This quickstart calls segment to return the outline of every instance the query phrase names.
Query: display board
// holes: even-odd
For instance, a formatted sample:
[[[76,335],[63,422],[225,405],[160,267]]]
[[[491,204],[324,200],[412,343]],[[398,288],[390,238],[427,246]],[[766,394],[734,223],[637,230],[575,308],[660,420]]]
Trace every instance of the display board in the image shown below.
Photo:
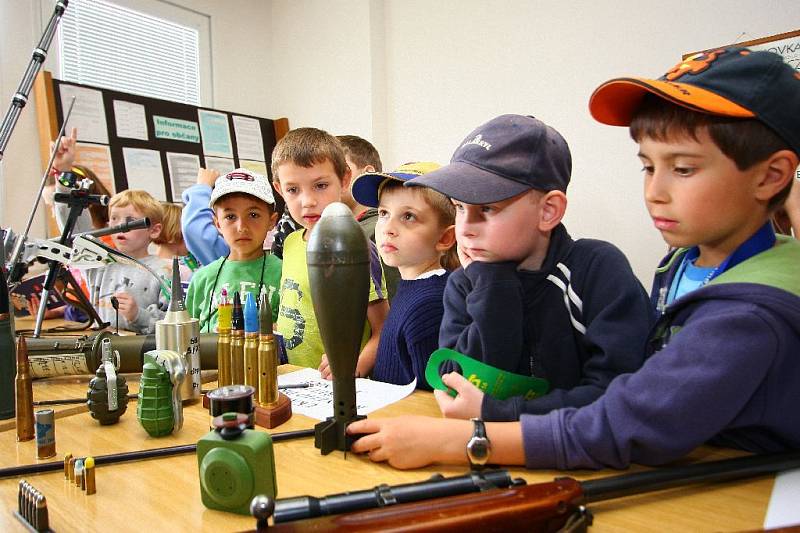
[[[78,145],[76,163],[91,168],[112,193],[128,189],[144,189],[161,201],[181,202],[181,192],[196,182],[198,167],[216,168],[222,173],[242,167],[270,176],[269,161],[274,145],[288,130],[288,118],[268,119],[174,102],[57,80],[46,70],[39,74],[34,87],[42,162],[49,161],[49,144],[57,134],[74,95],[75,103],[66,130],[74,126],[78,128]]]

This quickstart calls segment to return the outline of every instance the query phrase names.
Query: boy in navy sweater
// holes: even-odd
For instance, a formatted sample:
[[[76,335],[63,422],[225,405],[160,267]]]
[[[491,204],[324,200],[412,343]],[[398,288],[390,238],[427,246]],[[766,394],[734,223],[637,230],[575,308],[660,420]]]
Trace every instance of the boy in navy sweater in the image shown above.
[[[439,346],[451,348],[504,371],[547,379],[551,391],[535,399],[516,397],[503,401],[487,396],[457,373],[445,374],[444,383],[458,392],[458,398],[442,397],[443,415],[458,418],[482,417],[487,420],[518,420],[522,413],[545,413],[560,407],[587,405],[599,397],[615,376],[638,369],[643,364],[643,349],[652,318],[647,296],[623,254],[610,243],[589,239],[572,240],[561,222],[567,205],[566,190],[570,179],[571,157],[567,143],[555,129],[532,117],[503,114],[472,131],[455,152],[449,165],[409,181],[407,185],[425,185],[450,197],[455,205],[458,252],[463,268],[452,273],[444,294],[444,315],[439,337]]]
[[[645,201],[655,225],[673,249],[658,269],[652,295],[661,315],[653,330],[646,363],[639,371],[616,378],[602,397],[587,407],[559,409],[543,416],[523,416],[518,424],[486,424],[491,463],[524,464],[530,468],[622,468],[631,463],[660,464],[675,460],[706,441],[758,453],[800,450],[800,308],[800,244],[788,237],[776,237],[767,221],[789,193],[800,156],[800,76],[776,54],[731,47],[689,57],[658,79],[620,78],[605,83],[593,93],[589,109],[598,121],[613,125],[629,125],[644,167]],[[378,432],[356,441],[353,451],[382,450],[369,456],[405,468],[436,462],[465,462],[465,445],[473,430],[469,421],[422,419],[364,420],[349,426],[352,433]]]
[[[402,385],[416,379],[417,388],[431,390],[425,378],[425,368],[432,352],[438,348],[439,329],[443,313],[442,299],[449,271],[459,266],[455,252],[454,207],[445,196],[429,188],[405,188],[402,183],[439,167],[437,163],[418,162],[404,164],[392,173],[371,172],[363,174],[354,181],[351,188],[355,200],[361,204],[376,208],[375,238],[383,263],[399,270],[401,279],[383,327],[372,377],[377,380]]]

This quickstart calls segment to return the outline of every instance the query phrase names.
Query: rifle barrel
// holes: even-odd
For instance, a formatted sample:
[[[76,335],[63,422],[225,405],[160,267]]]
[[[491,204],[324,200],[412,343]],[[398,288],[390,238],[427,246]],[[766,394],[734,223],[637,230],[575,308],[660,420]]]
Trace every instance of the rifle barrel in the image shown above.
[[[694,483],[719,482],[776,473],[782,471],[800,468],[800,451],[755,455],[723,460],[657,469],[649,471],[584,481],[581,484],[587,503],[601,501],[646,492],[661,490]]]

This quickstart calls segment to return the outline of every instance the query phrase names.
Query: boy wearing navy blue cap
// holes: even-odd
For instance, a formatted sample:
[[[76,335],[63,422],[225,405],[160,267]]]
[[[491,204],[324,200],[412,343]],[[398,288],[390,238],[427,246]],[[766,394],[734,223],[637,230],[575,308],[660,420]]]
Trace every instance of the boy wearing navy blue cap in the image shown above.
[[[589,109],[598,121],[613,125],[628,125],[644,166],[645,201],[654,223],[673,250],[657,269],[652,295],[661,315],[652,332],[645,365],[637,372],[615,378],[603,396],[587,407],[559,409],[543,416],[522,416],[520,424],[486,424],[486,432],[492,444],[491,462],[542,468],[622,468],[631,463],[660,464],[675,460],[706,441],[758,453],[800,450],[800,297],[800,243],[774,234],[767,221],[789,193],[800,156],[800,75],[776,54],[733,47],[691,56],[658,79],[618,78],[601,85],[592,96]],[[367,428],[360,422],[349,426],[352,433],[378,432],[359,440],[353,451],[385,450],[369,457],[401,467],[413,467],[435,462],[464,462],[464,448],[472,429],[468,422],[417,418],[412,421],[399,419]]]
[[[643,348],[652,317],[647,296],[623,254],[610,243],[588,239],[573,240],[561,222],[567,205],[566,192],[571,172],[571,155],[566,141],[555,129],[532,117],[504,114],[480,126],[464,139],[447,166],[408,181],[406,185],[425,185],[451,198],[455,206],[458,252],[463,268],[452,273],[444,294],[444,314],[438,343],[505,371],[548,380],[551,389],[546,395],[531,399],[517,397],[502,401],[485,394],[457,373],[445,374],[444,383],[458,392],[456,400],[441,394],[440,401],[445,416],[461,418],[481,417],[487,420],[518,420],[522,413],[544,413],[560,407],[585,405],[597,399],[616,375],[637,370],[643,362]]]

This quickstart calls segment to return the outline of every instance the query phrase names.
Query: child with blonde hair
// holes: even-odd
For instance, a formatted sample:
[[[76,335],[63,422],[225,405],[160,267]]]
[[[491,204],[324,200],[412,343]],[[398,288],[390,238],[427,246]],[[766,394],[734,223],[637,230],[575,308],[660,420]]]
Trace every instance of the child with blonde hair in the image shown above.
[[[158,257],[171,263],[173,258],[178,256],[182,283],[188,284],[194,272],[199,269],[199,263],[187,248],[183,236],[181,225],[182,206],[168,202],[162,202],[163,217],[161,234],[152,242],[158,246],[157,251]]]
[[[119,328],[142,334],[153,334],[155,322],[163,318],[168,302],[168,296],[162,289],[162,282],[145,269],[135,266],[118,263],[103,267],[88,270],[86,277],[90,293],[90,299],[102,320],[114,323],[119,318]],[[109,202],[109,226],[119,225],[129,219],[150,218],[150,227],[112,235],[116,249],[137,261],[169,280],[171,266],[157,256],[149,254],[148,247],[161,234],[163,211],[161,204],[147,192],[142,190],[126,190],[114,195]]]
[[[373,172],[360,175],[352,184],[352,193],[358,203],[378,209],[374,236],[384,264],[398,269],[401,277],[382,332],[372,377],[376,380],[404,385],[416,378],[417,388],[431,390],[423,374],[431,354],[438,346],[439,331],[444,311],[443,295],[450,270],[457,268],[459,264],[455,248],[455,208],[448,198],[432,189],[402,187],[405,181],[439,168],[437,163],[420,162],[404,164],[392,173]]]

